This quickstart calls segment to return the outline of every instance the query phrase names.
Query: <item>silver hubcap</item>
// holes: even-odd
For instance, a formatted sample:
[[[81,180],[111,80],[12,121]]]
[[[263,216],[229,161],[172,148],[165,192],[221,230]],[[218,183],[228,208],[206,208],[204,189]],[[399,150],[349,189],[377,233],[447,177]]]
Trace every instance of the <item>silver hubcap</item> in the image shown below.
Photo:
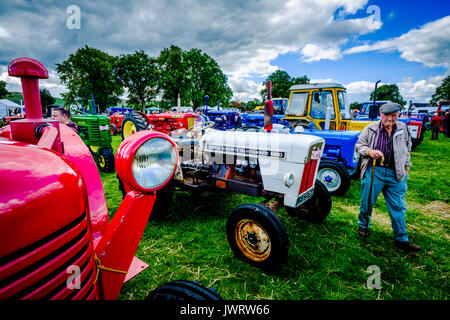
[[[327,188],[329,192],[333,192],[339,189],[339,188],[341,184],[341,178],[339,174],[334,170],[330,168],[324,168],[319,170],[318,174],[321,182],[324,183]]]

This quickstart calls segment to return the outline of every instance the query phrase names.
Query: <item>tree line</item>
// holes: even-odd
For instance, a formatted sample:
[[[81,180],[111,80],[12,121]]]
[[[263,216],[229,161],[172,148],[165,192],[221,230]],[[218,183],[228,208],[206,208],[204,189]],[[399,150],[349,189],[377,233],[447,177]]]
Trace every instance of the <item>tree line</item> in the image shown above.
[[[233,93],[227,83],[227,78],[215,60],[198,49],[192,49],[185,51],[178,47],[173,45],[169,48],[164,48],[157,57],[150,56],[142,50],[129,54],[114,56],[95,48],[86,45],[70,55],[65,61],[56,64],[61,81],[66,85],[69,92],[62,94],[66,104],[79,103],[86,105],[93,93],[96,102],[100,107],[101,112],[110,106],[115,105],[120,101],[120,97],[126,90],[128,94],[128,103],[137,105],[142,109],[147,105],[159,100],[159,107],[166,108],[175,106],[179,94],[183,105],[189,105],[197,108],[205,103],[204,96],[209,95],[209,104],[214,105],[219,103],[228,105],[232,97]]]

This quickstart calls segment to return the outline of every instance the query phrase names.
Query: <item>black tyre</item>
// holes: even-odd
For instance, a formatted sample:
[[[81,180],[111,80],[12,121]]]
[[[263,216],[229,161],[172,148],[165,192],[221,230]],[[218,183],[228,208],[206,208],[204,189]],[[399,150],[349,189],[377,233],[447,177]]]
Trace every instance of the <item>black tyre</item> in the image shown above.
[[[175,280],[167,283],[151,291],[148,295],[145,300],[148,301],[159,301],[182,300],[194,301],[195,300],[208,300],[213,301],[220,300],[224,300],[214,289],[208,288],[202,285],[198,282],[196,282],[185,280]]]
[[[109,173],[113,172],[115,169],[115,162],[114,155],[112,149],[108,148],[100,148],[97,154],[97,159],[99,168],[104,172]]]
[[[325,160],[321,160],[320,163],[317,175],[317,179],[323,183],[326,187],[330,195],[336,194],[337,195],[344,195],[348,190],[350,186],[351,180],[350,175],[345,166],[338,162],[334,161]]]
[[[266,207],[260,204],[243,204],[233,210],[227,221],[226,229],[228,241],[232,250],[237,256],[241,256],[254,265],[264,269],[273,270],[287,259],[289,243],[287,233],[283,225],[273,212]]]
[[[115,124],[111,124],[111,132],[112,136],[116,135],[118,132],[117,126]]]
[[[127,114],[123,119],[121,129],[122,139],[126,139],[129,136],[136,132],[137,132],[148,129],[148,123],[145,117],[141,113],[134,112]]]
[[[168,182],[166,186],[156,192],[156,199],[149,219],[157,218],[161,218],[167,216],[169,212],[169,208],[173,201],[173,197],[175,189],[175,182],[173,178],[172,180]]]
[[[289,214],[314,223],[319,223],[326,219],[329,214],[331,210],[332,203],[331,198],[327,189],[324,184],[317,180],[315,182],[315,187],[313,196],[300,206],[296,208],[286,207],[286,210]]]

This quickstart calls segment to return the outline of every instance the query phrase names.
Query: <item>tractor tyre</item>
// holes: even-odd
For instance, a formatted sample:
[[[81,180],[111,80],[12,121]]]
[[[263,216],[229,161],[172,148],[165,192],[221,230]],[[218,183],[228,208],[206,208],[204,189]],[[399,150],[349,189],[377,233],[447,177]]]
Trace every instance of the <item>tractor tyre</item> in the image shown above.
[[[340,163],[336,161],[322,160],[320,163],[317,175],[317,179],[318,179],[327,187],[328,191],[331,195],[335,194],[341,196],[345,194],[348,190],[351,183],[351,179],[350,175],[345,166]]]
[[[145,300],[150,302],[156,301],[185,300],[183,301],[206,300],[211,301],[224,300],[214,289],[205,287],[198,282],[196,282],[185,280],[175,280],[177,281],[172,281],[160,286],[149,293]]]
[[[108,148],[102,148],[98,150],[97,157],[98,165],[101,171],[108,173],[112,173],[115,169],[115,160],[114,155],[112,149]]]
[[[128,114],[123,118],[121,129],[122,138],[123,140],[134,133],[144,130],[148,129],[148,123],[145,117],[141,113],[133,112]]]
[[[243,257],[252,264],[263,269],[270,270],[274,269],[285,261],[288,254],[289,243],[286,230],[281,222],[271,210],[260,204],[244,204],[234,209],[227,221],[226,230],[228,241],[235,255]]]
[[[173,201],[173,197],[175,190],[175,182],[172,178],[164,187],[156,192],[156,199],[150,216],[150,220],[155,218],[158,219],[167,216],[169,212],[169,208]]]
[[[332,203],[331,198],[327,189],[323,183],[316,179],[314,192],[313,196],[304,203],[296,208],[286,207],[286,211],[291,215],[314,223],[319,223],[326,219],[329,214],[331,210]]]
[[[111,124],[111,135],[114,136],[118,133],[118,130],[116,125],[115,124]]]

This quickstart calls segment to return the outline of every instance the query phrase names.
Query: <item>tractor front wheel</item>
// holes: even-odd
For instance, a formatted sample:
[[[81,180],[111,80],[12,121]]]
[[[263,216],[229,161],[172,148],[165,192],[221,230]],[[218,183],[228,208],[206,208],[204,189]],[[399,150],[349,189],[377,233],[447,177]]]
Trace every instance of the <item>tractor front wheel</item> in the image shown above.
[[[177,281],[172,281],[160,286],[154,290],[149,293],[145,300],[148,301],[159,301],[182,300],[192,301],[197,300],[210,300],[208,301],[224,300],[214,289],[208,288],[202,285],[198,282],[196,282],[185,280],[175,280]]]
[[[323,160],[320,163],[317,175],[317,177],[326,187],[330,195],[336,194],[337,195],[344,195],[348,190],[350,186],[351,180],[350,174],[344,166],[340,162]]]
[[[145,117],[141,114],[136,112],[134,112],[127,114],[123,119],[121,129],[122,134],[122,138],[123,140],[127,138],[129,136],[135,133],[140,131],[145,130],[148,128],[148,123]]]
[[[331,210],[332,203],[331,198],[327,189],[324,184],[317,180],[316,179],[315,185],[314,192],[313,196],[300,206],[296,208],[286,207],[286,210],[289,214],[314,223],[319,223],[326,219],[329,214]]]
[[[266,207],[260,204],[243,204],[233,210],[227,222],[226,229],[228,241],[232,250],[236,255],[241,256],[254,265],[261,268],[270,270],[274,269],[287,259],[289,243],[287,233],[283,225],[273,212]]]
[[[112,149],[108,148],[100,148],[97,154],[97,158],[99,167],[103,172],[110,173],[114,171],[115,167],[115,162],[114,155]]]

